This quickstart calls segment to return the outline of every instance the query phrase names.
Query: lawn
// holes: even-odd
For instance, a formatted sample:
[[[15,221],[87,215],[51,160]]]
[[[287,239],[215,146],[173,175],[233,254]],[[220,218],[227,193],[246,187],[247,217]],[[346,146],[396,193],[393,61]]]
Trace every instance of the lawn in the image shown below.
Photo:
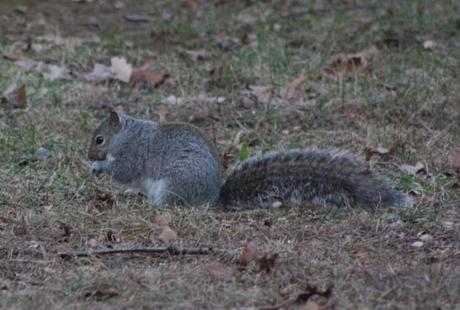
[[[0,308],[105,308],[386,309],[460,309],[460,2],[455,0],[373,1],[337,0],[298,1],[294,0],[249,1],[196,0],[184,1],[56,1],[0,1]],[[406,209],[324,208],[312,202],[298,208],[275,204],[271,208],[232,212],[205,206],[159,208],[140,195],[127,191],[107,178],[91,176],[87,154],[92,132],[112,109],[161,122],[176,121],[192,123],[208,133],[214,141],[226,170],[246,156],[293,148],[317,148],[349,150],[384,178],[389,184],[413,198],[415,206]],[[212,252],[201,255],[134,253],[62,259],[61,253],[118,249],[169,247],[212,248]]]

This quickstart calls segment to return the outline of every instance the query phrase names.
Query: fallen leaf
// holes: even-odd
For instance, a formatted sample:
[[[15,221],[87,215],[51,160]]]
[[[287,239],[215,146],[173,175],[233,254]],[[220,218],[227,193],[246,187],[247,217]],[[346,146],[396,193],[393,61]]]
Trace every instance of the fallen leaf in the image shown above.
[[[81,79],[88,81],[102,81],[110,79],[116,79],[128,83],[130,79],[132,72],[132,66],[127,63],[126,59],[119,57],[111,57],[111,66],[109,67],[105,65],[97,63],[94,66],[93,70],[89,73],[85,73],[80,75]]]
[[[215,42],[217,43],[219,47],[225,50],[229,49],[235,46],[235,45],[239,45],[241,43],[239,39],[234,37],[231,37],[227,35],[223,34],[218,34],[220,35],[215,35],[214,38]]]
[[[421,241],[416,241],[412,243],[411,246],[418,248],[423,247],[424,243]]]
[[[196,50],[186,50],[179,48],[178,51],[180,55],[191,58],[193,61],[197,61],[208,60],[212,58],[213,54],[204,49]]]
[[[460,149],[455,149],[451,151],[451,155],[450,158],[451,162],[451,166],[455,169],[456,172],[460,173]]]
[[[186,0],[186,5],[188,9],[192,11],[196,11],[200,9],[202,5],[202,2],[199,0]]]
[[[135,69],[132,73],[129,81],[129,85],[134,88],[152,88],[156,87],[165,82],[168,75],[163,72],[156,72],[152,70],[147,68],[143,69]]]
[[[45,63],[41,61],[35,61],[28,58],[24,58],[15,62],[15,64],[22,68],[26,70],[29,70],[43,68],[45,65]]]
[[[105,193],[103,194],[99,194],[89,201],[88,205],[88,209],[91,210],[96,210],[97,213],[99,213],[111,208],[112,208],[115,202],[114,196],[110,194]]]
[[[97,247],[98,243],[96,239],[92,238],[88,240],[87,243],[90,247],[94,248]]]
[[[25,109],[27,106],[27,92],[26,87],[25,85],[21,85],[20,87],[13,91],[13,92],[9,98],[10,103],[12,107],[12,108],[19,109]]]
[[[82,79],[88,81],[101,81],[106,80],[112,78],[113,75],[110,67],[106,66],[102,64],[96,63],[94,66],[93,71],[89,73],[83,74],[81,76]]]
[[[289,309],[293,308],[306,309],[313,310],[320,309],[319,305],[314,302],[310,300],[311,297],[316,296],[324,297],[327,301],[332,295],[332,286],[329,286],[325,291],[321,291],[315,287],[307,286],[307,288],[303,291],[294,295],[294,297],[283,303],[274,306],[266,307],[262,307],[262,309],[270,310],[279,309]],[[296,305],[298,307],[292,307]]]
[[[304,83],[306,79],[305,75],[301,74],[301,75],[290,82],[287,87],[285,91],[282,95],[282,97],[286,100],[297,100],[301,98],[303,92],[302,91],[301,87],[303,83]]]
[[[245,246],[240,256],[239,261],[240,266],[239,270],[245,270],[249,263],[256,258],[257,254],[257,251],[256,246],[254,241],[249,241]]]
[[[168,226],[166,226],[168,225],[164,226],[160,235],[159,234],[159,239],[165,244],[170,244],[177,240],[178,236],[177,233]]]
[[[259,266],[259,270],[263,272],[270,273],[274,267],[276,263],[279,256],[279,253],[269,254],[268,253],[256,259],[256,260]]]
[[[341,54],[334,56],[330,62],[326,66],[322,71],[323,75],[329,78],[336,79],[341,76],[352,76],[358,73],[368,74],[371,68],[369,62],[371,56],[375,54],[378,50],[375,46],[371,46],[371,47],[358,53],[354,54]]]
[[[242,97],[245,98],[255,101],[256,103],[265,104],[269,103],[272,98],[273,94],[274,87],[269,85],[263,86],[259,86],[251,85],[250,87],[249,85],[247,90],[244,90],[240,93],[244,96]]]
[[[376,154],[384,156],[387,155],[392,154],[400,144],[400,140],[396,140],[390,147],[391,148],[387,148],[380,146],[379,146],[375,148],[367,148],[366,151],[366,161],[368,161]]]
[[[369,261],[369,257],[367,253],[363,251],[359,251],[361,252],[358,252],[355,256],[358,261],[362,263],[367,263]]]
[[[43,73],[44,78],[50,81],[53,81],[63,79],[68,79],[69,77],[67,68],[55,65],[49,64],[51,65],[47,65],[47,66]]]
[[[115,1],[114,6],[114,8],[119,9],[121,9],[125,7],[127,5],[122,1]]]
[[[15,64],[26,70],[30,71],[33,70],[42,73],[44,78],[48,80],[53,81],[63,79],[68,79],[70,78],[68,69],[65,67],[52,64],[47,64],[42,61],[36,61],[26,58],[20,60],[15,62]]]
[[[59,230],[60,228],[63,232],[62,238],[63,237],[70,237],[72,233],[73,230],[71,226],[61,221],[57,221],[58,226],[59,224]]]
[[[205,265],[204,269],[211,274],[216,278],[220,280],[222,280],[226,279],[230,277],[232,273],[232,269],[225,267],[218,263],[211,263],[206,265]]]
[[[420,172],[425,170],[425,167],[423,163],[419,162],[416,162],[418,163],[414,166],[410,165],[401,165],[399,169],[409,174],[410,175],[415,175],[419,173]]]
[[[163,227],[168,226],[170,221],[171,221],[171,217],[167,214],[165,213],[163,214],[158,214],[155,218],[153,222],[161,227]]]
[[[114,75],[114,78],[127,83],[129,82],[132,72],[132,67],[131,65],[127,63],[126,59],[119,57],[112,57],[111,60],[111,69]]]

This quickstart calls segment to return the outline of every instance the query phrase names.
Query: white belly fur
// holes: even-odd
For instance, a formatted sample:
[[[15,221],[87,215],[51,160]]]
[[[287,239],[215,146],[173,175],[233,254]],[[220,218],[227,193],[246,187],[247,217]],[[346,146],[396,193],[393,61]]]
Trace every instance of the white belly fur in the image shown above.
[[[165,179],[146,179],[145,181],[144,179],[142,186],[146,195],[156,204],[159,205],[163,204],[164,193],[165,194],[166,193],[166,189],[167,183]]]

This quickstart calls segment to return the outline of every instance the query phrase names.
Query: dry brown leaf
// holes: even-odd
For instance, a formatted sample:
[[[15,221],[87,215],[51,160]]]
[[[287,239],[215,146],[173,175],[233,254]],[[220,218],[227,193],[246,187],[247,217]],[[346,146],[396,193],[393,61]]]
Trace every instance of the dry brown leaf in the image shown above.
[[[166,226],[168,225],[164,226],[160,235],[159,234],[159,239],[165,244],[170,244],[177,240],[178,236],[177,233],[168,226]]]
[[[87,243],[90,247],[94,248],[97,247],[98,243],[98,241],[94,238],[92,238],[88,240]]]
[[[129,85],[134,88],[152,88],[156,87],[165,82],[166,77],[167,79],[167,74],[163,72],[156,72],[150,69],[146,68],[142,68],[138,69],[135,69],[132,73],[129,81]]]
[[[113,207],[115,201],[115,197],[110,194],[105,193],[103,194],[99,194],[89,201],[88,206],[88,210],[92,212],[100,213],[104,211]]]
[[[329,286],[325,291],[321,291],[316,287],[312,287],[308,286],[305,290],[295,295],[287,301],[283,303],[274,306],[266,307],[262,307],[262,309],[270,310],[281,309],[289,309],[293,308],[308,309],[317,310],[315,309],[320,309],[319,305],[309,299],[313,296],[317,296],[324,297],[327,301],[332,295],[332,286]]]
[[[455,149],[451,151],[451,155],[450,157],[451,161],[451,165],[455,170],[455,171],[460,173],[460,149]]]
[[[273,93],[274,87],[270,85],[266,86],[249,86],[249,90],[252,95],[254,95],[258,102],[264,104],[269,103],[272,97]]]
[[[243,250],[239,259],[240,269],[241,270],[245,270],[248,265],[251,261],[255,259],[257,255],[257,251],[256,246],[254,241],[251,241],[247,243],[243,249]]]
[[[65,67],[52,64],[47,64],[42,61],[36,61],[26,58],[22,59],[14,63],[25,70],[33,70],[42,73],[44,78],[48,80],[53,81],[63,79],[68,79],[70,78],[69,74],[69,70]]]
[[[114,288],[109,287],[107,288],[103,288],[97,289],[93,291],[85,293],[83,297],[86,299],[94,299],[98,301],[101,301],[116,297],[120,295],[120,293]]]
[[[178,51],[180,54],[180,55],[191,58],[194,61],[199,61],[212,59],[213,54],[204,49],[196,50],[186,50],[179,48]]]
[[[171,220],[171,218],[169,214],[165,213],[163,214],[159,214],[155,217],[154,222],[156,224],[160,226],[160,227],[164,227],[168,226]]]
[[[19,88],[15,83],[13,83],[5,90],[4,95],[6,97],[0,97],[2,103],[8,104],[10,108],[15,109],[26,109],[27,107],[27,93],[26,86],[22,84]]]
[[[270,254],[267,253],[261,257],[257,258],[257,262],[259,266],[259,270],[268,273],[270,273],[275,266],[276,263],[279,256],[278,253]]]
[[[231,268],[225,267],[218,263],[212,263],[205,265],[205,270],[211,274],[216,278],[220,280],[223,280],[228,278],[232,275],[232,271],[233,271]]]
[[[400,142],[401,141],[397,140],[389,147],[391,148],[387,148],[380,146],[373,148],[367,148],[366,151],[366,161],[369,161],[374,155],[378,154],[383,156],[392,154],[400,144]]]
[[[12,102],[12,106],[15,108],[25,109],[27,106],[27,92],[26,87],[27,86],[23,85],[17,89],[14,93],[12,98],[14,99],[14,102]]]
[[[354,54],[341,54],[334,56],[330,62],[326,66],[322,71],[323,75],[332,79],[336,79],[340,76],[352,76],[358,73],[369,74],[371,69],[369,61],[371,56],[377,52],[377,48],[375,46],[371,46],[371,47],[358,53]]]
[[[202,3],[200,0],[186,0],[186,5],[188,9],[192,11],[196,11],[200,9],[201,9]]]
[[[230,49],[230,48],[240,44],[241,42],[238,38],[227,36],[229,35],[222,34],[218,34],[220,35],[215,35],[214,38],[215,42],[217,43],[219,47],[225,50]]]
[[[290,82],[287,87],[282,97],[287,100],[296,100],[300,99],[302,95],[302,91],[301,87],[303,83],[304,83],[306,79],[305,75],[301,74],[301,75]]]
[[[68,79],[69,77],[67,68],[55,65],[49,64],[45,69],[43,73],[43,77],[47,80],[52,81],[63,79]]]

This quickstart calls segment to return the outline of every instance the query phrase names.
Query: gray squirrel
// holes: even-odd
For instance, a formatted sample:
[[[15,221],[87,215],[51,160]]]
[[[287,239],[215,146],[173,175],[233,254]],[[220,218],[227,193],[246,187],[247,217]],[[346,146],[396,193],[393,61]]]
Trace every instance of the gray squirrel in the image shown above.
[[[105,173],[111,176],[115,181],[141,192],[151,199],[156,205],[171,205],[182,204],[195,206],[205,204],[232,209],[246,209],[270,206],[277,202],[298,204],[312,202],[336,205],[358,204],[367,207],[393,207],[411,206],[411,198],[381,183],[378,177],[372,174],[367,165],[361,163],[347,152],[339,151],[309,149],[272,152],[261,157],[253,157],[234,166],[222,183],[220,161],[213,144],[207,136],[197,127],[183,123],[170,123],[158,124],[152,121],[139,119],[113,111],[107,119],[94,131],[87,156],[92,160],[91,169],[93,174]]]

